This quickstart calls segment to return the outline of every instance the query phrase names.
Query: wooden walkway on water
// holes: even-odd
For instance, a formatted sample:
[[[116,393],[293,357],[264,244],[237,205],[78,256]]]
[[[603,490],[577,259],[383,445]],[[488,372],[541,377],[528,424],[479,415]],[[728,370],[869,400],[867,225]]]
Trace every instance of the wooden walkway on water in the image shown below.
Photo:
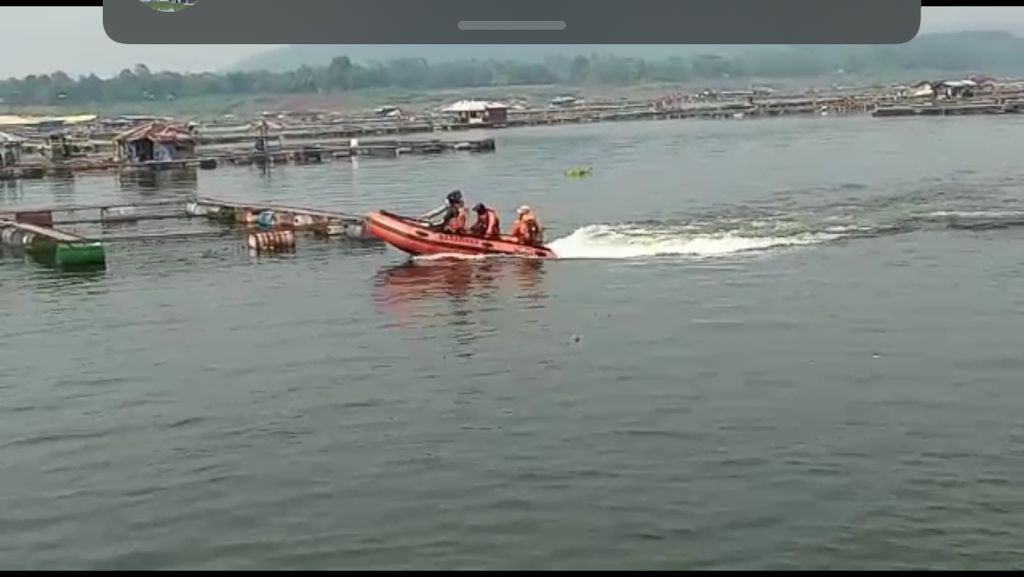
[[[872,111],[872,116],[877,117],[940,116],[983,115],[1015,114],[1024,112],[1024,100],[1013,100],[1011,101],[1002,101],[958,102],[952,101],[906,105],[896,105],[879,107]]]
[[[271,202],[249,202],[221,200],[203,197],[199,197],[187,203],[185,210],[189,216],[204,216],[212,219],[248,225],[261,225],[274,229],[311,230],[327,236],[342,236],[359,240],[372,240],[366,230],[366,216],[343,212],[283,205]],[[261,222],[261,218],[270,220]]]
[[[891,87],[776,95],[697,97],[693,95],[672,95],[663,99],[517,109],[509,109],[507,119],[498,126],[458,123],[432,112],[410,119],[323,116],[273,130],[265,138],[268,151],[255,151],[256,134],[245,126],[213,126],[208,134],[201,127],[196,137],[200,152],[193,158],[135,163],[120,162],[98,156],[48,163],[28,163],[0,168],[0,179],[33,179],[93,172],[151,171],[181,169],[213,169],[226,165],[250,165],[317,164],[336,159],[353,159],[361,157],[398,158],[408,155],[426,155],[450,152],[494,152],[496,148],[494,139],[379,139],[380,136],[422,133],[448,133],[452,131],[644,120],[721,119],[729,120],[807,115],[836,116],[867,114],[880,118],[907,116],[939,116],[1024,113],[1024,82],[1006,81],[993,92],[967,98],[925,100],[899,96]],[[90,142],[100,149],[110,146],[109,128],[89,134]]]
[[[311,143],[278,148],[271,146],[268,152],[227,148],[212,148],[195,157],[167,160],[158,160],[139,162],[128,162],[96,157],[73,159],[61,162],[27,163],[0,168],[0,180],[39,179],[54,175],[73,175],[77,173],[129,172],[186,169],[197,168],[211,171],[223,165],[252,165],[317,164],[336,159],[349,159],[361,157],[384,158],[399,158],[403,156],[432,155],[457,152],[483,153],[496,152],[496,145],[493,138],[472,140],[389,140],[368,142],[323,144]],[[247,142],[254,145],[255,139],[250,135]]]
[[[186,199],[170,199],[166,200],[42,207],[14,207],[0,210],[0,222],[31,232],[52,231],[52,238],[64,243],[82,239],[61,231],[54,227],[87,224],[104,224],[163,220],[203,218],[224,224],[271,229],[307,230],[326,236],[342,236],[357,240],[373,240],[365,231],[366,216],[348,212],[287,205],[271,201],[242,201],[224,200],[205,197],[193,197]],[[28,230],[35,226],[40,230]]]
[[[380,244],[380,240],[367,233],[366,216],[347,212],[294,206],[268,201],[235,201],[201,197],[187,199],[74,205],[68,206],[3,208],[0,212],[0,247],[19,253],[28,254],[38,261],[62,266],[81,265],[91,266],[106,265],[104,242],[201,238],[216,234],[220,236],[232,229],[244,233],[246,245],[257,252],[294,250],[297,232],[306,232],[320,238],[342,238],[363,243]],[[180,229],[148,235],[103,235],[98,238],[90,238],[68,232],[59,228],[70,225],[128,223],[159,219],[193,220],[199,218],[221,226],[221,231]]]

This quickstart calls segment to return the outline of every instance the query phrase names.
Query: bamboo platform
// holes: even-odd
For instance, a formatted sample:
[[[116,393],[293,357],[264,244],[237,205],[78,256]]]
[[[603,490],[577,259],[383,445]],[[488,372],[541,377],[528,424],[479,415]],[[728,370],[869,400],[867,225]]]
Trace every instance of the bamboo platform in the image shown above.
[[[303,232],[319,238],[340,238],[376,246],[382,242],[367,232],[366,216],[346,212],[293,206],[270,202],[248,202],[223,200],[204,197],[194,197],[186,199],[44,207],[16,207],[0,209],[0,247],[16,253],[27,254],[40,262],[67,267],[75,265],[102,266],[106,262],[104,242],[120,242],[219,237],[236,232],[242,233],[249,248],[258,252],[275,252],[295,249],[297,235]],[[160,232],[118,234],[119,228],[106,228],[112,223],[134,223],[156,219],[165,220],[184,220],[205,219],[218,226],[200,230],[190,227],[161,226]],[[59,227],[85,224],[100,224],[104,234],[97,238],[89,238],[64,231]]]
[[[495,141],[491,138],[475,140],[427,140],[409,141],[391,140],[360,143],[353,147],[351,143],[323,144],[312,143],[262,152],[227,148],[206,150],[200,156],[171,160],[158,160],[139,162],[128,162],[99,157],[74,159],[61,162],[45,162],[27,163],[0,168],[0,180],[39,179],[59,175],[73,175],[77,173],[99,173],[197,169],[212,170],[224,165],[252,165],[317,164],[336,159],[348,159],[356,157],[396,158],[413,155],[432,155],[456,152],[487,153],[496,151]],[[252,144],[254,139],[250,134],[247,143]]]
[[[958,103],[954,102],[933,104],[934,103],[925,104],[879,107],[872,111],[872,116],[877,117],[939,116],[982,115],[1010,114],[1024,112],[1024,101],[1010,101],[1006,102],[976,102]]]
[[[366,216],[345,212],[284,205],[272,202],[247,202],[223,200],[205,197],[141,202],[91,204],[49,207],[15,207],[0,211],[0,221],[16,223],[20,226],[36,226],[52,229],[56,226],[137,222],[149,220],[204,218],[217,222],[273,230],[307,230],[326,236],[342,236],[356,240],[372,241],[376,239],[365,232]]]
[[[348,213],[266,203],[230,201],[199,197],[187,203],[185,210],[188,215],[195,217],[200,216],[223,222],[262,226],[269,229],[310,230],[326,236],[343,236],[357,240],[370,241],[375,240],[366,230],[366,216]]]

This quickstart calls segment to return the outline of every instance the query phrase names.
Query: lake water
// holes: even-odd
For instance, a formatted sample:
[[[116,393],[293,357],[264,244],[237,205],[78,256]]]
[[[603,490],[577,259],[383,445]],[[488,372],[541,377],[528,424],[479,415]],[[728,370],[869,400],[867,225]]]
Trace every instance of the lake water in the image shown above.
[[[107,569],[514,569],[786,569],[1009,568],[1024,565],[1024,353],[1024,168],[1019,145],[1024,117],[937,119],[798,119],[637,123],[496,131],[497,153],[332,163],[279,169],[227,168],[153,180],[104,176],[0,186],[0,205],[46,205],[207,195],[359,210],[426,211],[453,188],[500,208],[506,228],[517,204],[535,206],[561,259],[544,263],[497,259],[412,262],[391,248],[301,238],[295,254],[252,257],[238,232],[195,238],[112,241],[104,272],[66,274],[11,256],[0,261],[0,567]],[[102,231],[120,237],[181,229],[224,232],[206,225],[159,222]],[[593,165],[591,178],[565,178],[573,165]]]

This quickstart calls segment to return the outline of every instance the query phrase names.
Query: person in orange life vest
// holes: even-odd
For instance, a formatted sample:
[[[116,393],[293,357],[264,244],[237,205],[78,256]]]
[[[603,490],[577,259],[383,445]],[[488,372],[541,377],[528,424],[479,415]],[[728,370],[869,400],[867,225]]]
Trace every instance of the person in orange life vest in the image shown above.
[[[500,235],[500,224],[497,212],[493,209],[487,207],[482,203],[478,203],[473,210],[477,215],[477,219],[470,231],[473,235],[485,238],[498,238]]]
[[[419,217],[419,219],[431,223],[432,228],[447,232],[464,233],[467,223],[467,212],[465,208],[462,193],[458,190],[453,190],[446,197],[446,201],[445,205],[434,210]],[[434,220],[441,216],[440,224]]]
[[[466,234],[468,221],[468,213],[464,204],[460,201],[454,208],[454,214],[449,218],[447,218],[443,226],[443,231],[454,234]]]
[[[540,245],[543,241],[543,230],[538,220],[532,210],[529,206],[523,205],[517,211],[517,219],[513,225],[512,234],[521,244],[534,245]]]

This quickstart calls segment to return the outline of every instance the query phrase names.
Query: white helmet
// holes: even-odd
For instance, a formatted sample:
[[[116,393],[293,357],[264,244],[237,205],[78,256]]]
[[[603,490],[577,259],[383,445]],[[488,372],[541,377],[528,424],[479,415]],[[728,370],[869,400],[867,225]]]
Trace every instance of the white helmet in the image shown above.
[[[517,210],[517,214],[525,214],[531,212],[531,208],[527,205],[521,205]]]

